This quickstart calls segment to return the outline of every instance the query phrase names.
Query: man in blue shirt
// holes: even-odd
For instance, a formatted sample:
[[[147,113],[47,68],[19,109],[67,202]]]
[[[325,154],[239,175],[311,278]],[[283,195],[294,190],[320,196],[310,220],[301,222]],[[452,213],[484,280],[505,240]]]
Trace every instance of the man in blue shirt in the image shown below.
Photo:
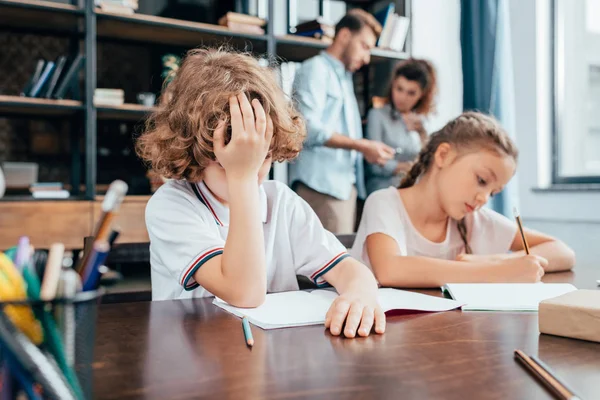
[[[384,164],[394,156],[394,149],[380,142],[363,139],[361,117],[353,86],[352,74],[370,62],[370,51],[374,47],[382,27],[371,14],[359,9],[352,9],[336,24],[334,41],[325,51],[305,61],[297,72],[294,84],[295,97],[298,102],[298,106],[306,121],[308,135],[298,159],[290,164],[290,181],[295,191],[311,205],[326,229],[334,233],[350,233],[354,231],[357,197],[364,199],[366,195],[363,167],[363,156],[370,163]]]

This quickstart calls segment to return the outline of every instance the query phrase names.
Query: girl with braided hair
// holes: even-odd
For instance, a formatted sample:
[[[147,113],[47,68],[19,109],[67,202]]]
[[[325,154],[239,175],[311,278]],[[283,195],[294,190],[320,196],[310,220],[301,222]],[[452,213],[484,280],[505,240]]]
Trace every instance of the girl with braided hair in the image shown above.
[[[477,112],[465,112],[432,135],[398,188],[392,187],[374,192],[367,200],[351,254],[370,267],[381,285],[400,287],[438,287],[446,283],[477,282],[538,282],[544,273],[572,269],[575,258],[573,251],[564,243],[543,233],[525,229],[525,235],[532,255],[526,255],[516,223],[493,210],[483,207],[490,197],[500,192],[516,172],[518,150],[496,119]]]

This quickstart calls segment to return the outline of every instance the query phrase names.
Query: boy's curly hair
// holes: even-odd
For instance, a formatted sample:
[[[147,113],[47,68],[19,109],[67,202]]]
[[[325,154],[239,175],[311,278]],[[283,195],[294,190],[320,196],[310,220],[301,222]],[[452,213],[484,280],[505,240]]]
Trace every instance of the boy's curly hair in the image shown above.
[[[284,94],[278,85],[273,71],[260,65],[256,59],[249,55],[221,49],[196,49],[189,51],[175,77],[168,87],[168,91],[163,90],[163,96],[170,96],[167,101],[147,119],[145,132],[137,139],[136,150],[139,156],[150,165],[155,172],[167,178],[195,181],[200,180],[204,169],[211,160],[215,160],[213,149],[213,133],[220,120],[230,121],[229,106],[229,97],[245,92],[251,102],[255,97],[261,102],[266,114],[272,118],[274,129],[270,152],[274,161],[283,161],[295,158],[301,150],[306,133],[304,122],[290,100]],[[227,131],[226,144],[230,139],[230,126]]]

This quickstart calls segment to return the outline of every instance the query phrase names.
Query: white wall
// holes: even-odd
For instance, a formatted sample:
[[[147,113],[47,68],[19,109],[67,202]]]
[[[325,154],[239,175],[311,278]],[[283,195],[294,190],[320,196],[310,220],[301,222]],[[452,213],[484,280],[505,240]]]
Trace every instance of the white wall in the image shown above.
[[[460,40],[460,0],[413,0],[412,37],[412,52],[414,57],[428,59],[432,61],[437,70],[439,83],[438,112],[432,118],[427,127],[431,130],[436,130],[440,128],[451,119],[459,115],[462,111],[462,70]]]
[[[576,251],[579,265],[591,266],[600,268],[597,258],[600,246],[600,193],[596,192],[532,192],[533,188],[549,184],[551,156],[550,150],[551,120],[551,103],[552,99],[550,70],[551,66],[550,50],[551,42],[549,34],[550,25],[549,0],[526,1],[518,0],[510,0],[510,5],[516,105],[516,136],[521,155],[519,165],[519,192],[521,213],[526,224],[534,229],[538,229],[558,237],[567,242]]]

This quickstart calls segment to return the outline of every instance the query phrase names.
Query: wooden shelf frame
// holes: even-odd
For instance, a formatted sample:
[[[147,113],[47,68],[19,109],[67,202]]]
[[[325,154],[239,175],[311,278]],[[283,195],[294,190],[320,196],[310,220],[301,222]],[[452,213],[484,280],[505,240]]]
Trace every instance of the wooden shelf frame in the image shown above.
[[[12,96],[0,95],[0,115],[7,115],[18,114],[43,116],[47,115],[60,116],[72,115],[83,110],[82,102],[73,100],[60,100],[40,98],[34,98],[19,96]]]
[[[263,54],[266,50],[267,35],[257,35],[233,31],[225,27],[217,25],[180,20],[150,15],[139,14],[125,15],[109,13],[97,9],[95,13],[97,20],[97,34],[99,38],[123,39],[137,42],[158,43],[181,46],[195,47],[201,45],[213,45],[217,43],[223,43],[224,39],[234,47]]]

